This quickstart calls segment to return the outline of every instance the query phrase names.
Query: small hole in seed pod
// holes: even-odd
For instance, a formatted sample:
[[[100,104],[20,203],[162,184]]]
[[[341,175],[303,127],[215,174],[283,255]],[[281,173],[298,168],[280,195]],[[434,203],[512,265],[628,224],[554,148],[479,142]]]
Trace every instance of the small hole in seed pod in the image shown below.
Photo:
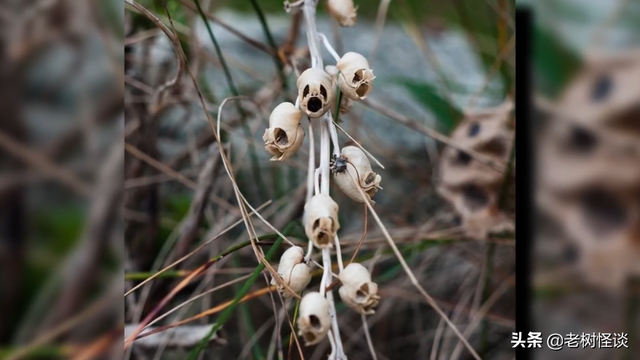
[[[470,162],[472,158],[471,157],[469,154],[463,151],[458,151],[457,154],[456,158],[456,162],[461,165],[468,165]]]
[[[365,96],[367,94],[369,87],[369,85],[365,84],[361,84],[356,90],[356,94],[361,97]]]
[[[627,210],[622,203],[611,194],[602,189],[590,189],[583,193],[580,200],[584,217],[584,222],[587,227],[597,235],[605,235],[626,225],[628,218]]]
[[[306,85],[303,91],[303,98],[304,98],[309,94],[310,90],[309,85]]]
[[[322,107],[322,101],[317,97],[311,97],[308,102],[307,107],[311,112],[315,112],[319,111]]]
[[[316,329],[320,329],[322,326],[322,325],[318,317],[314,315],[310,315],[309,319],[310,321],[311,326]]]
[[[576,263],[576,262],[579,258],[579,252],[577,246],[576,246],[572,244],[572,245],[567,246],[564,250],[563,254],[563,258],[567,263],[572,264]]]
[[[473,211],[478,210],[486,206],[489,202],[489,198],[487,194],[484,190],[479,187],[475,185],[467,185],[462,188],[462,192],[464,199],[465,204],[469,209]]]
[[[377,175],[373,172],[369,172],[364,180],[366,184],[370,184],[371,183],[375,180],[376,176]]]
[[[307,332],[303,333],[304,338],[307,343],[313,342],[316,338],[314,334],[310,332]]]
[[[609,75],[605,74],[599,76],[594,85],[592,89],[591,98],[594,101],[602,101],[609,97],[613,88],[613,81]]]
[[[319,244],[324,245],[329,243],[330,241],[328,234],[323,231],[320,231],[317,236],[318,245]]]
[[[504,155],[507,150],[505,141],[501,138],[493,138],[487,143],[481,147],[478,151],[488,153],[499,157]]]
[[[353,84],[357,84],[359,82],[363,79],[363,69],[361,69],[357,71],[354,73],[353,81],[352,79]]]
[[[596,136],[592,132],[588,130],[578,126],[574,126],[570,136],[570,144],[577,150],[581,152],[588,152],[592,150],[597,146],[598,140]]]
[[[327,92],[324,86],[322,85],[320,85],[320,92],[322,96],[323,96],[326,101],[327,98]]]
[[[477,122],[473,122],[469,125],[468,132],[468,137],[475,137],[479,132],[481,127],[479,123]]]
[[[280,128],[276,128],[274,131],[275,135],[275,142],[279,145],[283,146],[288,144],[288,138],[286,132]]]

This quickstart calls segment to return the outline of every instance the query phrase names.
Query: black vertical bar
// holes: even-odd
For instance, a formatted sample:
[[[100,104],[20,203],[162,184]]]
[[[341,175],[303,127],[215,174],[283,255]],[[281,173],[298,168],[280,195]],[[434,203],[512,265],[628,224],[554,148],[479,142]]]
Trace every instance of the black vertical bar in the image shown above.
[[[516,182],[516,303],[516,331],[521,332],[524,339],[531,329],[531,256],[533,248],[532,244],[534,237],[534,193],[533,172],[534,168],[533,129],[531,118],[531,98],[532,86],[531,81],[532,15],[530,8],[517,8],[516,13],[517,34],[516,51],[516,159],[518,166]],[[525,348],[516,348],[516,360],[526,360],[531,359],[530,351]]]

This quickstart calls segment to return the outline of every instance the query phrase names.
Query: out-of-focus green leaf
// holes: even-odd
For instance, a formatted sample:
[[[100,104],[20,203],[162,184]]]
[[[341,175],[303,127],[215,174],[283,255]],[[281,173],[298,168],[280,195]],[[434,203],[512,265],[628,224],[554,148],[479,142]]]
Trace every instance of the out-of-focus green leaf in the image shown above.
[[[427,83],[410,80],[404,80],[397,82],[406,88],[416,100],[426,108],[433,112],[438,121],[439,130],[447,134],[451,132],[463,115],[461,110],[455,107],[455,105],[449,103],[438,91],[435,87]]]
[[[580,67],[581,63],[579,56],[562,43],[558,36],[554,34],[550,31],[539,26],[535,26],[533,33],[534,48],[533,51],[533,63],[535,74],[536,86],[545,95],[551,97],[555,97]]]

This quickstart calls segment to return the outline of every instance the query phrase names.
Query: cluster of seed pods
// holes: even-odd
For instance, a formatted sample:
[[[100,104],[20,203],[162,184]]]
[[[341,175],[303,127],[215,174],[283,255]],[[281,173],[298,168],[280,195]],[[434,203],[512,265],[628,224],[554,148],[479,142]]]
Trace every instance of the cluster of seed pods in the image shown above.
[[[302,219],[306,235],[309,240],[309,249],[306,255],[303,248],[294,246],[286,250],[280,259],[277,272],[289,289],[302,294],[297,321],[298,331],[307,346],[318,344],[329,335],[333,351],[328,358],[346,360],[341,344],[331,289],[327,289],[331,284],[331,249],[340,257],[338,234],[340,227],[338,217],[339,207],[329,193],[328,183],[332,178],[339,190],[355,202],[373,202],[372,198],[380,188],[381,176],[373,172],[369,159],[363,150],[355,146],[346,146],[340,151],[335,126],[332,120],[332,112],[337,108],[345,112],[344,104],[365,99],[372,90],[375,77],[367,59],[359,53],[351,52],[338,56],[324,36],[315,29],[315,10],[318,0],[300,0],[295,2],[285,2],[285,10],[290,11],[304,11],[313,66],[303,71],[296,81],[297,94],[296,103],[284,102],[274,108],[269,118],[269,125],[263,136],[266,151],[272,155],[271,161],[284,161],[292,157],[302,146],[305,136],[303,118],[308,118],[309,140],[313,145],[312,123],[317,122],[322,127],[320,165],[315,171],[314,148],[310,149],[309,189]],[[340,272],[337,276],[341,284],[339,295],[346,305],[360,314],[369,315],[374,313],[379,300],[377,284],[371,281],[369,270],[359,263],[351,263],[342,269],[342,260],[338,259]],[[329,12],[341,26],[354,26],[356,19],[356,8],[351,0],[325,0]],[[322,251],[324,272],[319,291],[305,291],[311,280],[311,257],[313,249]],[[321,41],[337,62],[324,68],[318,45]],[[285,298],[291,296],[287,289],[275,279],[271,282]],[[330,154],[329,141],[333,142],[334,152]],[[331,176],[322,176],[323,170],[326,175],[331,171]],[[312,187],[319,182],[323,185]]]

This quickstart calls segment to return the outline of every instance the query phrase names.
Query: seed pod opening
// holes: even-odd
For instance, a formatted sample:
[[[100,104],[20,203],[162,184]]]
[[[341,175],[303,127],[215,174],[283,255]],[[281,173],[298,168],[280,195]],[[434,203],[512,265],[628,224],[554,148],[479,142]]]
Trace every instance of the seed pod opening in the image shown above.
[[[378,288],[377,284],[371,281],[371,276],[368,270],[362,265],[358,263],[351,263],[340,272],[339,276],[342,286],[339,291],[340,296],[344,303],[356,311],[362,314],[369,315],[375,313],[374,308],[378,305],[380,297],[377,294]]]
[[[375,77],[372,70],[369,67],[369,63],[363,55],[355,52],[346,52],[336,66],[340,71],[338,78],[338,84],[342,93],[351,100],[364,100],[371,91]]]
[[[317,248],[332,248],[335,237],[340,227],[338,220],[338,205],[330,196],[323,194],[317,194],[311,198],[304,208],[303,222],[305,227],[305,232],[307,236]]]
[[[330,75],[321,69],[313,68],[309,68],[303,72],[297,80],[298,96],[300,103],[300,108],[311,118],[318,118],[325,114],[330,107],[335,93],[333,81]]]
[[[326,335],[330,328],[330,323],[329,304],[326,298],[317,292],[309,292],[302,297],[299,308],[299,316],[297,322],[299,330],[298,334],[304,338],[305,346],[318,344]]]
[[[357,16],[357,7],[354,7],[353,0],[328,0],[327,3],[328,10],[331,16],[335,18],[341,26],[346,27],[350,27],[356,24]]]
[[[282,161],[292,156],[301,146],[305,136],[303,128],[300,122],[303,113],[290,102],[285,102],[278,105],[272,112],[269,118],[269,127],[265,131],[263,138],[265,142],[265,148],[272,156],[271,161]]]
[[[304,251],[301,247],[293,246],[285,251],[281,257],[277,272],[286,284],[295,292],[299,292],[305,289],[311,280],[311,268],[303,262],[304,256]],[[280,284],[273,278],[271,284],[276,286],[278,291],[282,294],[283,297],[288,298],[292,296],[289,292],[287,292],[282,284]]]
[[[347,165],[345,167],[333,172],[333,176],[336,184],[345,194],[353,200],[360,203],[365,203],[358,189],[358,184],[364,192],[368,200],[375,203],[371,198],[381,189],[380,184],[381,180],[381,176],[373,172],[368,158],[360,148],[353,146],[347,146],[342,149],[341,156],[337,161],[346,161]],[[356,180],[357,184],[352,180]]]

